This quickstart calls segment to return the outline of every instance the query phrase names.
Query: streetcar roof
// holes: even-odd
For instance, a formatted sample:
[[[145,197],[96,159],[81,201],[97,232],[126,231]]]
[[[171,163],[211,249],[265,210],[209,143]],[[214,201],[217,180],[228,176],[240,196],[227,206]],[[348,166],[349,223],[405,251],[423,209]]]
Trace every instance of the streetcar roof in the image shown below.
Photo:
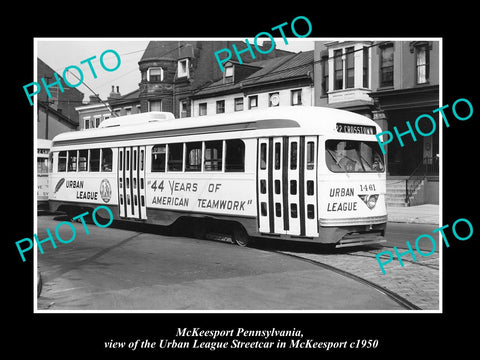
[[[66,144],[85,143],[90,139],[94,142],[169,136],[181,136],[208,133],[216,133],[238,131],[266,129],[287,129],[300,128],[307,134],[327,134],[336,133],[336,123],[357,125],[374,126],[379,133],[380,128],[374,121],[364,116],[351,112],[332,108],[311,106],[282,106],[263,109],[249,110],[231,113],[174,119],[173,114],[161,112],[152,112],[129,115],[108,119],[103,122],[101,127],[82,131],[68,132],[57,135],[52,141],[52,147]]]

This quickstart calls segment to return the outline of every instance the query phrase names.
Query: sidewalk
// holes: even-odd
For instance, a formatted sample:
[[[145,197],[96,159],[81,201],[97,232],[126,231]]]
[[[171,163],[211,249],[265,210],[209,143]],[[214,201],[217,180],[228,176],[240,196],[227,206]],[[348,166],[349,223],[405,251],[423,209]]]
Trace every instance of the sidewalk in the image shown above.
[[[408,207],[387,207],[388,219],[389,222],[418,223],[425,224],[439,224],[439,205],[429,204],[425,204],[423,205],[414,206]]]

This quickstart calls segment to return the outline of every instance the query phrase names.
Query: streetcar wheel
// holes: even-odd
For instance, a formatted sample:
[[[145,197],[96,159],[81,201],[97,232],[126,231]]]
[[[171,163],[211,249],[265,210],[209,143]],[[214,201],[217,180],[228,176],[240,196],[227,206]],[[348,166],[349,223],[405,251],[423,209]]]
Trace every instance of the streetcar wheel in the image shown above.
[[[239,225],[234,227],[233,232],[233,239],[236,244],[242,247],[246,247],[252,244],[253,240],[252,239],[247,233],[243,227]]]

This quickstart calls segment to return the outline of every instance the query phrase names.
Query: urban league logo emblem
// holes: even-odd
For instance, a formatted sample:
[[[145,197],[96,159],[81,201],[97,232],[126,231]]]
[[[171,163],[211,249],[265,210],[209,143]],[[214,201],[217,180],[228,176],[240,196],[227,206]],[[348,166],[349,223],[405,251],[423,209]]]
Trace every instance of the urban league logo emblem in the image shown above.
[[[366,204],[369,209],[371,210],[375,207],[377,200],[379,196],[378,194],[375,194],[371,195],[358,195],[362,201]]]
[[[100,187],[100,193],[102,200],[106,203],[110,202],[112,191],[111,185],[107,179],[103,179],[101,182]]]

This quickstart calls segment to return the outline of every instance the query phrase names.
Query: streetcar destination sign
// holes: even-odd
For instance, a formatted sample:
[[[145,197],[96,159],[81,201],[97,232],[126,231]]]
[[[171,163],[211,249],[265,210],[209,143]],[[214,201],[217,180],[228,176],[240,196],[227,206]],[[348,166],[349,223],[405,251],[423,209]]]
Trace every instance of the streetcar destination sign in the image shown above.
[[[336,127],[337,132],[343,133],[360,134],[367,134],[374,135],[376,134],[376,130],[374,126],[358,125],[352,124],[338,123],[337,122]]]

